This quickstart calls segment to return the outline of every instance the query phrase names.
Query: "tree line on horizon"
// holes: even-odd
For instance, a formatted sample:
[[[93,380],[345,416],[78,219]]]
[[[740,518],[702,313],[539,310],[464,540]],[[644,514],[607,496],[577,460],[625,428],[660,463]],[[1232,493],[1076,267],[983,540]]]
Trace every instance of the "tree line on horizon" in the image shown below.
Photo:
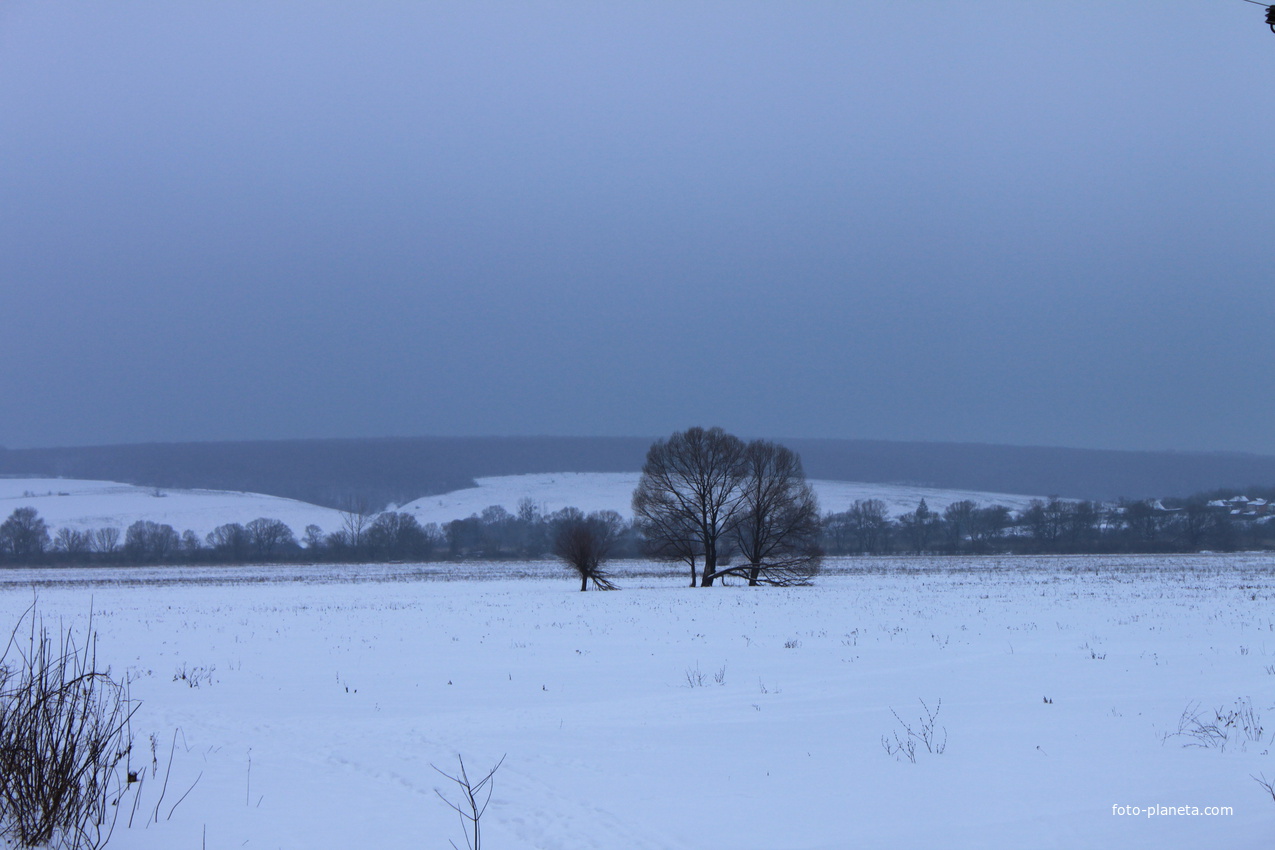
[[[587,518],[575,508],[529,518],[494,505],[479,514],[442,524],[421,524],[411,514],[390,512],[353,518],[354,532],[343,528],[329,534],[310,524],[299,538],[283,521],[268,518],[225,524],[202,536],[189,529],[179,533],[171,525],[140,520],[126,528],[50,529],[33,507],[17,508],[0,526],[0,564],[22,565],[256,564],[326,562],[384,562],[541,559],[552,555],[556,532],[567,520]],[[1018,514],[1000,505],[980,506],[970,501],[957,502],[938,512],[921,503],[916,510],[891,519],[883,501],[858,500],[845,511],[825,514],[819,524],[819,547],[825,555],[1155,554],[1275,549],[1275,526],[1231,517],[1225,510],[1201,505],[1163,510],[1146,501],[1115,504],[1038,500]],[[645,540],[634,523],[611,511],[619,525],[609,556],[611,560],[643,558],[677,560]],[[732,550],[717,553],[719,565],[731,566]]]
[[[467,518],[423,525],[411,514],[391,510],[375,512],[360,504],[342,511],[341,527],[330,531],[309,524],[299,536],[286,523],[269,517],[222,525],[205,535],[142,519],[123,528],[51,529],[32,506],[18,507],[0,526],[0,563],[23,565],[258,564],[320,562],[393,562],[561,558],[581,574],[582,586],[606,587],[605,560],[647,558],[685,565],[692,584],[707,586],[728,576],[756,584],[800,584],[816,573],[823,555],[1171,553],[1275,548],[1275,521],[1238,513],[1224,501],[1233,492],[1217,491],[1188,498],[1104,503],[1058,499],[1034,500],[1022,511],[964,500],[934,512],[922,499],[915,510],[891,518],[882,500],[858,500],[844,510],[822,514],[795,452],[770,441],[744,442],[718,428],[692,428],[652,444],[633,501],[634,518],[628,521],[612,510],[586,515],[574,506],[547,514],[530,498],[520,501],[514,514],[497,504]],[[1275,498],[1275,488],[1257,495]]]

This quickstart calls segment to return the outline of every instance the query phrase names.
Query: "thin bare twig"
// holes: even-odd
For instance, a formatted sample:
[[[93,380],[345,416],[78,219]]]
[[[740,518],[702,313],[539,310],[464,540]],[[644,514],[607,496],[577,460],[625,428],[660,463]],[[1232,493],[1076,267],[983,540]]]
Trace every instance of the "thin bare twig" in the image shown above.
[[[468,850],[481,850],[481,834],[480,823],[490,801],[494,789],[493,776],[506,759],[505,755],[492,767],[486,775],[475,783],[469,779],[462,757],[458,755],[459,769],[458,775],[452,775],[431,764],[434,770],[457,785],[460,789],[463,800],[463,806],[449,800],[439,789],[435,789],[437,796],[458,814]],[[454,842],[450,842],[453,848],[459,850]],[[472,828],[472,840],[470,834]]]

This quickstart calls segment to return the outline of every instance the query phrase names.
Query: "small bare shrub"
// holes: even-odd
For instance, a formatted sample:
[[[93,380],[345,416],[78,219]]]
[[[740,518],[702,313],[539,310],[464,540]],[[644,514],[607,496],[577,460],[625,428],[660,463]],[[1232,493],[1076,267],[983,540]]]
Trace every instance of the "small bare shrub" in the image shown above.
[[[941,754],[945,751],[947,740],[947,729],[942,727],[940,736],[936,721],[941,708],[941,697],[934,710],[930,710],[924,700],[920,700],[925,714],[917,721],[916,727],[902,720],[892,708],[891,712],[902,729],[893,732],[893,742],[884,735],[881,740],[883,747],[888,754],[896,758],[905,757],[911,762],[915,763],[919,744],[923,744],[930,754]]]
[[[128,786],[126,760],[133,744],[128,725],[137,706],[129,697],[127,679],[118,682],[98,666],[96,636],[91,620],[83,643],[78,642],[70,628],[52,635],[31,605],[14,628],[0,660],[0,837],[23,847],[44,846],[69,850],[93,850],[106,844],[118,812],[117,802]],[[30,622],[26,638],[17,637],[25,622]]]
[[[897,760],[901,757],[905,757],[914,765],[916,761],[916,740],[911,736],[906,734],[901,737],[896,729],[893,733],[893,744],[887,736],[882,736],[881,743],[886,752]]]
[[[1275,800],[1275,780],[1266,780],[1264,773],[1258,776],[1249,775],[1256,782]]]
[[[494,788],[493,779],[495,773],[503,763],[504,755],[487,774],[476,782],[469,779],[462,757],[458,756],[459,770],[458,775],[451,775],[432,765],[434,770],[457,785],[461,794],[461,803],[457,804],[448,799],[439,789],[435,789],[436,794],[450,807],[457,812],[462,824],[463,832],[468,850],[481,850],[481,836],[480,823],[488,805]],[[460,850],[454,842],[449,842],[455,850]]]
[[[185,682],[191,689],[196,689],[205,684],[211,685],[214,681],[213,676],[215,666],[188,668],[185,663],[173,674],[173,682]]]
[[[1173,737],[1185,738],[1184,747],[1217,748],[1224,751],[1228,745],[1237,744],[1243,750],[1249,743],[1261,743],[1264,731],[1260,718],[1248,697],[1237,698],[1231,707],[1222,706],[1210,712],[1201,711],[1199,702],[1188,703],[1179,718],[1177,731],[1163,735],[1164,742]]]

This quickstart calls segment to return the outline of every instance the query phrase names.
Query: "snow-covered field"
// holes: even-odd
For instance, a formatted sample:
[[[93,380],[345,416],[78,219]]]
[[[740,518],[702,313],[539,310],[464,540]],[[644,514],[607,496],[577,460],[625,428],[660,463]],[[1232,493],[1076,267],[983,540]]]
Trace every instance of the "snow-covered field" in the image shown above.
[[[482,827],[485,848],[949,848],[1269,847],[1275,836],[1275,801],[1251,776],[1275,779],[1275,561],[1265,554],[1168,558],[833,559],[814,587],[687,589],[680,574],[652,564],[623,565],[619,592],[581,594],[554,563],[237,569],[13,570],[0,571],[0,622],[12,622],[37,594],[44,617],[82,625],[93,607],[101,657],[134,679],[136,764],[145,767],[140,806],[123,813],[112,848],[403,848],[464,846],[456,819],[433,792],[455,793],[430,764],[452,771],[459,752],[472,774],[506,756]],[[1178,730],[1185,709],[1205,721],[1247,706],[1263,728],[1220,727],[1224,748]],[[935,753],[921,744],[913,762],[881,746],[924,727],[922,699],[935,716]],[[1144,814],[1147,806],[1230,807],[1223,815]],[[1141,807],[1143,814],[1113,814],[1113,806]]]
[[[631,516],[631,497],[641,475],[634,473],[556,473],[478,478],[476,487],[419,499],[399,508],[414,514],[419,521],[441,523],[479,513],[488,506],[498,505],[515,514],[521,499],[530,497],[545,515],[572,505],[587,513],[598,510],[614,510],[625,516]],[[907,485],[811,480],[823,512],[844,511],[856,500],[877,499],[884,501],[891,517],[915,510],[923,498],[931,510],[939,512],[954,502],[969,499],[981,505],[1000,504],[1015,510],[1025,508],[1033,497],[1029,496],[927,488]]]

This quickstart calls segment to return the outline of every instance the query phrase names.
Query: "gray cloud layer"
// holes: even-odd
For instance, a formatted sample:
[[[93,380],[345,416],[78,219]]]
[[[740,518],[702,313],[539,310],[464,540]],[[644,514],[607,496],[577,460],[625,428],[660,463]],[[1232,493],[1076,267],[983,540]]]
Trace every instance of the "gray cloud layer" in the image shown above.
[[[346,3],[67,4],[20,2],[0,5],[0,443],[10,447],[123,441],[413,434],[657,434],[700,422],[744,433],[1275,452],[1270,215],[1275,186],[1275,39],[1251,3],[897,2],[820,4]]]

